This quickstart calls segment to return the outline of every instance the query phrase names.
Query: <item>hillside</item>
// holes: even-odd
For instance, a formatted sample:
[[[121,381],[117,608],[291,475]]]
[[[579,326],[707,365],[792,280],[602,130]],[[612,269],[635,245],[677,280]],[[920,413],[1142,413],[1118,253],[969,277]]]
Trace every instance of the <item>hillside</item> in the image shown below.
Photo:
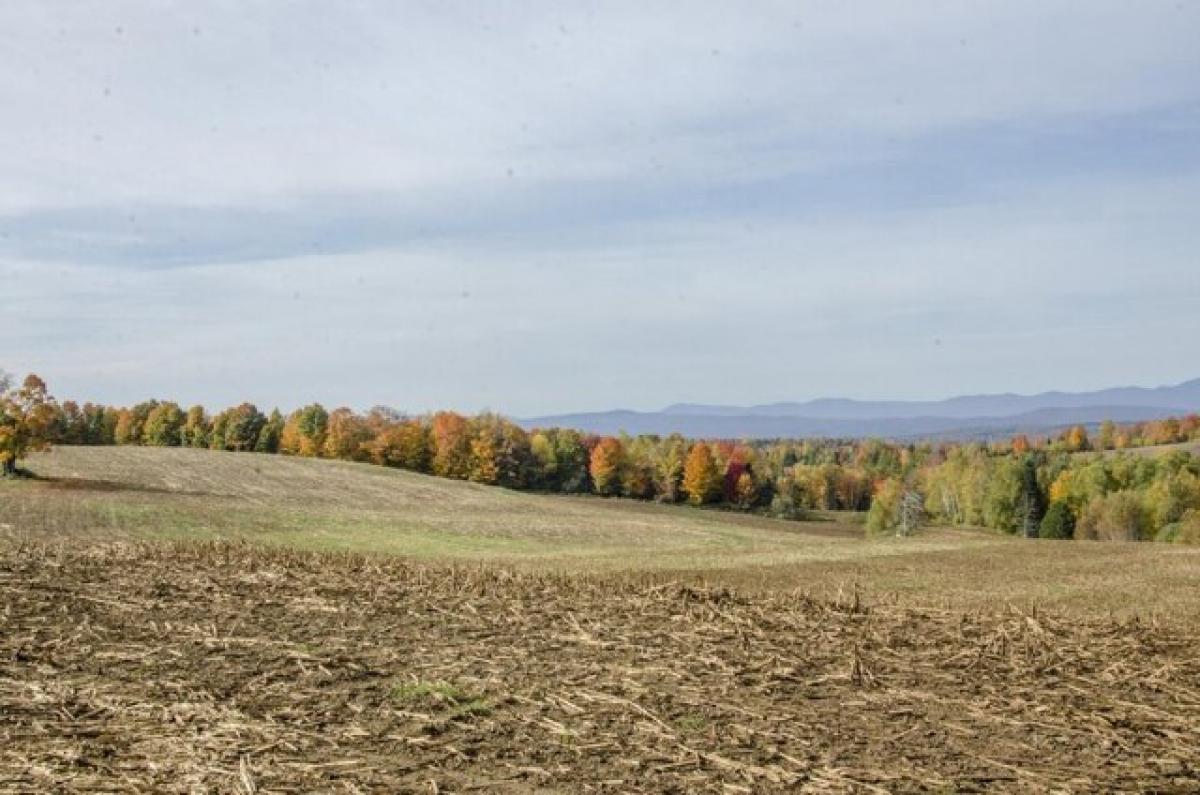
[[[1200,441],[1191,441],[1172,444],[1155,445],[1117,450],[1108,450],[1100,453],[1092,452],[1082,452],[1075,454],[1082,457],[1100,455],[1107,457],[1112,457],[1122,455],[1131,455],[1152,458],[1173,453],[1181,453],[1193,455],[1200,455]]]
[[[523,493],[365,464],[270,455],[240,454],[176,448],[63,447],[30,458],[27,466],[40,480],[1,490],[10,524],[45,521],[47,514],[64,527],[156,537],[241,538],[318,549],[335,549],[463,558],[554,559],[585,558],[592,564],[628,565],[632,553],[641,565],[732,565],[763,560],[832,559],[859,554],[861,529],[829,523],[799,524],[729,513],[597,498]]]
[[[834,515],[829,521],[789,522],[748,515],[614,499],[521,493],[364,464],[188,449],[124,447],[59,447],[26,462],[39,480],[0,481],[0,538],[103,543],[115,539],[239,540],[304,549],[365,552],[528,568],[595,572],[626,571],[721,583],[755,589],[836,593],[858,584],[870,593],[927,605],[989,607],[1004,601],[1075,608],[1091,613],[1124,612],[1175,614],[1186,605],[1200,605],[1196,551],[1169,545],[1030,542],[982,531],[929,528],[913,539],[865,539],[859,526]]]

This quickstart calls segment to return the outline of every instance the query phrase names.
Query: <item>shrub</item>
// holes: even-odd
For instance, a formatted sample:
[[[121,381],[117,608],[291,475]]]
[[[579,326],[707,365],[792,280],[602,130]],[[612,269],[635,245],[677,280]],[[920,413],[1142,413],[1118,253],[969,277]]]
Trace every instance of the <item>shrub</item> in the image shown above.
[[[1131,491],[1120,491],[1090,500],[1084,507],[1076,527],[1075,538],[1092,540],[1137,541],[1144,537],[1149,524],[1145,509],[1138,494]]]
[[[809,518],[809,512],[797,503],[792,495],[787,492],[782,492],[775,495],[771,502],[769,511],[771,515],[779,518],[793,520],[805,520]]]
[[[1178,524],[1174,539],[1175,543],[1194,544],[1200,544],[1200,510],[1193,509],[1187,512]]]
[[[1064,502],[1053,502],[1042,520],[1039,529],[1039,537],[1046,539],[1070,539],[1074,537],[1075,529],[1075,518],[1069,506]]]
[[[893,479],[888,479],[877,485],[866,520],[866,530],[868,535],[879,535],[890,532],[894,528],[900,500],[900,483]]]

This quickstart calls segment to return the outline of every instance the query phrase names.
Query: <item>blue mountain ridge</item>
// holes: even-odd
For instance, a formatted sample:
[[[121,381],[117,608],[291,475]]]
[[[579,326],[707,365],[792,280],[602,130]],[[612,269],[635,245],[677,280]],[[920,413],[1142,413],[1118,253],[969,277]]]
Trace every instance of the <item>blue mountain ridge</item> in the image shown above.
[[[848,399],[822,399],[805,402],[788,402],[744,407],[679,403],[653,413],[622,410],[558,415],[517,420],[525,427],[569,427],[592,433],[668,434],[676,433],[699,438],[874,437],[903,439],[924,438],[988,438],[1016,433],[1045,433],[1076,424],[1095,426],[1106,419],[1121,423],[1158,419],[1200,411],[1200,378],[1176,385],[1154,388],[1124,387],[1088,392],[1050,392],[1034,395],[999,394],[961,396],[938,401],[867,401]]]

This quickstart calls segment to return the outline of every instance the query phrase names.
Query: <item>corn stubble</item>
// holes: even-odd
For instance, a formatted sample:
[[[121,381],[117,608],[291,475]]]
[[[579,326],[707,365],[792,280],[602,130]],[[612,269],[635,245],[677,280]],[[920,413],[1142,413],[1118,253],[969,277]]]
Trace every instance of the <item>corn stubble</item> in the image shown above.
[[[112,544],[69,547],[17,542],[0,550],[0,790],[531,792],[618,792],[908,791],[1189,789],[1200,775],[1200,640],[1194,627],[1004,611],[969,613],[871,605],[857,594],[826,602],[795,594],[753,594],[639,577],[565,575],[421,564],[383,558],[270,550],[243,544]]]

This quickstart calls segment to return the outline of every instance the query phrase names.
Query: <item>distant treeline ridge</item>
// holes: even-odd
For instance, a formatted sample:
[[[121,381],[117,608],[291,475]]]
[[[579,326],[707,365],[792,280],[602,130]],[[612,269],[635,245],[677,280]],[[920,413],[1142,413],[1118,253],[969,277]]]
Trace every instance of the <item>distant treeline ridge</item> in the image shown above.
[[[248,402],[211,415],[205,408],[152,399],[128,408],[53,400],[38,377],[31,376],[18,388],[0,385],[0,460],[8,473],[25,453],[52,444],[187,447],[357,461],[515,489],[712,505],[800,520],[815,511],[867,511],[867,529],[886,533],[910,522],[914,504],[924,520],[947,525],[989,527],[1021,535],[1063,538],[1200,541],[1200,459],[1191,454],[1083,456],[1077,454],[1200,440],[1200,415],[1124,425],[1104,423],[1092,438],[1082,425],[1043,439],[1018,436],[1003,443],[896,443],[877,440],[691,440],[678,435],[598,436],[563,428],[527,430],[498,415],[486,413],[470,417],[447,411],[412,417],[382,406],[363,413],[311,404],[284,416],[278,409],[266,414]]]

